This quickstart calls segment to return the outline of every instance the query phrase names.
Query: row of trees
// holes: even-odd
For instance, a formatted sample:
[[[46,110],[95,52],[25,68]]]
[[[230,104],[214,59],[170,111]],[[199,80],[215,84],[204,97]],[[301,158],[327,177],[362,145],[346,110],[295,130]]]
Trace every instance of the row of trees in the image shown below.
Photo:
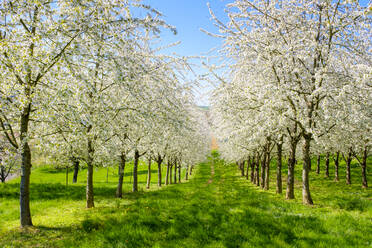
[[[161,29],[168,29],[175,33],[175,29],[163,22],[161,13],[137,1],[97,0],[73,1],[64,0],[52,1],[3,1],[0,8],[0,59],[1,75],[0,96],[0,123],[3,145],[12,149],[13,154],[19,154],[21,163],[20,204],[20,219],[22,227],[32,225],[29,201],[29,192],[32,150],[40,150],[48,157],[63,164],[74,164],[76,180],[79,163],[84,163],[87,168],[86,208],[94,207],[93,178],[94,166],[119,164],[119,180],[116,196],[121,197],[125,163],[130,158],[134,160],[133,177],[133,191],[137,191],[137,171],[139,159],[146,157],[150,166],[151,160],[156,160],[161,173],[161,165],[167,157],[168,165],[175,164],[174,168],[193,165],[203,158],[207,149],[205,128],[199,120],[203,117],[193,103],[192,89],[187,75],[189,68],[185,59],[159,55],[158,51],[153,49],[153,43],[158,37]],[[136,17],[133,13],[146,13],[143,18]],[[159,186],[161,186],[161,176],[159,172]]]
[[[240,0],[228,5],[229,23],[223,24],[211,11],[213,19],[220,29],[218,36],[224,38],[224,46],[221,50],[222,55],[227,57],[230,73],[228,79],[219,78],[222,82],[214,92],[212,111],[215,131],[223,157],[231,161],[237,161],[242,167],[243,161],[247,161],[252,173],[252,181],[268,189],[269,164],[275,150],[277,157],[277,192],[281,194],[281,171],[283,154],[288,156],[288,170],[286,199],[294,199],[294,170],[298,155],[302,156],[303,163],[302,174],[302,196],[304,204],[313,204],[309,182],[309,174],[311,167],[311,157],[315,155],[336,153],[337,161],[341,154],[347,163],[347,183],[351,183],[350,176],[350,163],[354,157],[361,165],[363,187],[367,188],[367,158],[371,151],[372,103],[371,8],[360,6],[358,1],[278,1]],[[338,180],[338,162],[336,162],[336,177]],[[302,150],[297,149],[301,144]]]

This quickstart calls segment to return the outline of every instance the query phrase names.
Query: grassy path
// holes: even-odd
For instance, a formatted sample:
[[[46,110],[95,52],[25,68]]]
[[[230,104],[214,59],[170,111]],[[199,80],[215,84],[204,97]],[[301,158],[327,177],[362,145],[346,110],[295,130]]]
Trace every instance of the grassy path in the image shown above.
[[[219,161],[211,161],[200,165],[195,175],[189,182],[177,185],[171,185],[160,190],[133,194],[127,194],[123,200],[109,199],[105,205],[102,201],[99,206],[92,210],[80,209],[74,212],[76,221],[65,225],[53,226],[39,226],[27,232],[18,230],[0,234],[0,247],[24,247],[28,246],[41,247],[209,247],[213,248],[224,247],[372,247],[372,219],[363,217],[357,212],[349,212],[342,210],[322,208],[310,208],[297,203],[277,199],[269,193],[260,191],[240,176],[235,166],[228,166]],[[63,216],[64,212],[57,212],[53,214]],[[45,213],[45,219],[53,217]]]

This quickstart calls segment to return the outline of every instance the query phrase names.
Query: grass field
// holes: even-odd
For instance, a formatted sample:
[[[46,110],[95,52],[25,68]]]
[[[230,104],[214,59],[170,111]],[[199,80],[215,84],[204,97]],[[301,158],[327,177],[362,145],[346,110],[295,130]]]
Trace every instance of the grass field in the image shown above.
[[[69,183],[66,188],[66,169],[56,169],[48,165],[46,166],[40,166],[32,171],[31,178],[31,209],[34,225],[60,225],[72,224],[76,222],[75,217],[75,212],[85,208],[86,169],[79,170],[78,181],[76,184],[72,184],[73,171],[69,170]],[[4,184],[0,184],[0,214],[1,218],[0,225],[0,232],[13,229],[19,226],[19,186],[20,178],[16,178]],[[94,171],[94,188],[96,207],[105,206],[107,202],[114,203],[120,201],[114,198],[118,180],[118,168],[109,168],[107,177],[107,168],[96,168]],[[138,188],[140,192],[146,191],[147,169],[147,165],[142,162],[139,164],[138,177]],[[132,187],[132,175],[133,163],[127,163],[125,170],[123,189],[124,194],[130,193]],[[152,166],[152,174],[150,191],[158,189],[157,182],[158,178],[157,173],[157,165],[153,161]],[[166,166],[162,166],[163,186],[166,170]],[[185,172],[183,171],[183,177]]]
[[[284,201],[284,195],[275,195],[274,174],[276,170],[271,170],[271,190],[264,192],[240,176],[236,165],[228,165],[216,158],[209,158],[207,162],[200,165],[190,182],[163,187],[159,191],[156,185],[157,176],[154,165],[152,191],[145,191],[146,165],[141,165],[139,173],[140,193],[129,193],[131,186],[129,182],[130,173],[126,173],[124,188],[125,196],[121,200],[113,198],[117,179],[117,169],[109,171],[109,182],[106,184],[106,169],[95,170],[95,181],[96,209],[85,209],[84,191],[85,187],[85,172],[81,170],[78,185],[65,186],[65,172],[52,169],[48,167],[35,169],[32,174],[31,193],[31,209],[35,227],[28,230],[18,229],[18,178],[0,187],[0,214],[1,218],[0,247],[214,247],[372,247],[372,189],[362,189],[360,181],[360,168],[353,166],[353,183],[350,187],[345,184],[344,175],[340,173],[341,182],[334,182],[332,178],[326,179],[312,171],[311,186],[315,206],[311,207],[301,205],[300,164],[296,169],[296,200]],[[372,184],[372,176],[370,172],[368,179]],[[343,162],[339,171],[343,173]]]

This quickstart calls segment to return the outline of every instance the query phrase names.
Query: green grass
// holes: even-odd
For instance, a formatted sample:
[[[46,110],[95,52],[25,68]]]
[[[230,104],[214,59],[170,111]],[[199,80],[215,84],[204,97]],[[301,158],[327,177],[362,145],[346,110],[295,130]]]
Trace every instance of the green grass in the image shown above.
[[[32,171],[31,176],[30,192],[31,200],[31,210],[34,225],[51,225],[50,223],[60,225],[72,224],[76,222],[75,218],[76,212],[84,208],[85,204],[86,169],[79,170],[78,181],[76,184],[72,184],[73,171],[69,169],[69,183],[66,188],[66,169],[57,169],[49,165],[45,166],[40,166]],[[0,225],[0,232],[13,229],[19,226],[19,186],[20,178],[16,178],[5,184],[0,184],[0,214],[1,218]],[[94,173],[94,185],[95,203],[98,207],[106,205],[107,202],[116,201],[115,195],[118,179],[118,168],[109,168],[108,179],[107,183],[107,168],[95,168]],[[133,179],[132,176],[133,163],[127,163],[125,170],[123,188],[123,194],[131,192]],[[138,172],[138,191],[146,191],[147,171],[147,165],[140,161]],[[150,190],[154,190],[158,189],[157,182],[157,165],[153,161],[152,166],[152,173]],[[166,171],[166,166],[162,165],[162,183],[165,183],[164,179]],[[182,172],[184,177],[185,171]]]
[[[310,182],[311,194],[316,207],[326,207],[339,209],[367,211],[372,218],[372,189],[362,189],[361,167],[354,159],[351,164],[351,185],[346,185],[346,163],[340,158],[339,171],[339,182],[334,181],[335,177],[334,161],[330,157],[329,178],[325,178],[325,164],[324,157],[322,157],[320,167],[320,175],[316,174],[316,157],[312,161],[312,170],[310,173]],[[302,202],[302,161],[299,161],[295,168],[295,192],[296,202]],[[276,180],[275,172],[276,168],[276,162],[274,159],[271,163],[270,179],[271,193],[275,194]],[[287,169],[286,164],[283,167],[283,191],[285,193]],[[372,170],[370,169],[367,173],[368,182],[372,185]],[[371,168],[372,162],[372,157],[369,157],[367,161],[367,167]]]
[[[140,193],[128,193],[131,187],[127,173],[124,187],[125,197],[121,200],[113,198],[117,177],[117,170],[110,171],[109,183],[106,183],[106,169],[95,170],[96,209],[85,209],[84,190],[85,172],[81,172],[78,185],[65,187],[64,171],[56,172],[46,168],[35,169],[32,174],[31,207],[35,227],[28,230],[18,229],[18,182],[15,180],[5,185],[0,185],[0,214],[1,218],[0,247],[209,247],[213,248],[224,247],[372,247],[372,197],[370,189],[361,189],[360,182],[357,183],[359,168],[353,168],[354,184],[346,187],[344,180],[338,183],[317,175],[313,171],[311,185],[315,206],[311,207],[301,205],[300,177],[296,177],[296,200],[284,201],[284,195],[275,195],[274,182],[269,191],[262,191],[240,176],[236,165],[226,165],[215,156],[199,166],[197,172],[189,182],[165,187],[159,190],[155,187],[157,176],[154,170],[152,191],[144,191],[145,181],[145,166],[140,166]],[[274,179],[275,169],[271,169],[271,178]],[[299,176],[300,164],[295,170]],[[215,173],[211,173],[212,163]]]

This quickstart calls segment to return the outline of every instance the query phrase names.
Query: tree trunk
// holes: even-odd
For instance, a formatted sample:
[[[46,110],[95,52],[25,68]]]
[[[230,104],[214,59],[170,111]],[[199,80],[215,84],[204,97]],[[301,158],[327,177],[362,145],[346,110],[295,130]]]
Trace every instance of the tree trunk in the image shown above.
[[[0,168],[0,179],[2,183],[5,183],[6,179],[9,175],[12,168],[12,166],[9,166],[7,170],[5,167],[6,166],[1,165]],[[0,160],[0,164],[2,162],[1,158]]]
[[[31,151],[28,142],[27,137],[29,122],[29,116],[31,109],[31,103],[29,103],[23,110],[21,117],[20,142],[21,140],[21,155],[22,159],[21,170],[20,195],[20,217],[21,227],[32,226],[32,222],[30,210],[30,205],[29,203],[30,199],[29,195],[30,193],[29,188],[30,182],[31,166],[32,168],[31,159]]]
[[[328,151],[326,155],[325,168],[325,177],[328,178],[329,176],[329,160],[330,154]]]
[[[89,208],[95,207],[94,206],[94,202],[93,185],[93,166],[91,162],[88,162],[87,165],[87,179],[86,196],[86,207]]]
[[[177,162],[175,159],[174,164],[174,182],[176,185],[177,181]]]
[[[93,155],[94,151],[92,143],[92,142],[89,137],[88,140],[88,148],[87,171],[87,177],[86,196],[86,206],[87,208],[91,208],[94,207],[94,202],[93,183]]]
[[[5,167],[2,165],[0,165],[0,179],[2,183],[5,183],[5,178],[6,180],[5,173]],[[0,162],[1,164],[1,160]]]
[[[158,187],[161,187],[162,185],[162,178],[161,169],[161,165],[163,161],[163,160],[159,154],[157,161],[158,171]]]
[[[257,165],[255,157],[254,157],[252,161],[253,163],[253,181],[252,179],[253,184],[256,184],[257,186],[257,179],[256,181],[257,177]]]
[[[345,161],[346,163],[346,184],[351,184],[351,170],[350,172],[351,168],[352,154],[352,152],[350,148],[348,155],[348,156]]]
[[[255,180],[255,182],[257,186],[260,186],[260,179],[259,174],[260,170],[259,172],[260,162],[260,156],[258,153],[256,163]]]
[[[123,152],[120,156],[119,174],[119,179],[116,192],[116,197],[118,198],[122,198],[122,189],[123,183],[124,173],[126,162],[126,154],[124,153]]]
[[[283,144],[281,143],[277,143],[277,163],[276,180],[276,193],[281,194],[282,192],[282,148]]]
[[[238,164],[240,164],[241,174],[241,176],[244,177],[245,175],[244,171],[245,173],[244,169],[245,161],[244,160]]]
[[[167,168],[165,180],[165,185],[169,185],[169,178],[170,168],[170,164],[169,159],[167,163]]]
[[[28,226],[32,226],[32,223],[29,202],[29,186],[30,182],[31,166],[31,152],[27,141],[24,141],[22,152],[22,163],[21,172],[20,193],[20,210],[21,226],[23,227]]]
[[[134,156],[133,177],[133,185],[132,192],[138,192],[138,168],[139,156],[140,158],[139,153],[139,152],[136,148]]]
[[[181,172],[182,166],[181,168],[181,163],[179,163],[178,170],[178,182],[181,183]]]
[[[86,196],[86,207],[89,208],[95,207],[94,206],[94,202],[93,185],[93,166],[91,162],[88,162],[87,165],[87,179]]]
[[[290,145],[290,152],[288,160],[288,171],[287,184],[286,195],[286,199],[293,199],[295,198],[294,193],[294,170],[296,162],[296,150],[298,141],[296,140],[291,140]]]
[[[250,164],[251,168],[251,173],[250,180],[253,184],[255,180],[254,178],[254,175],[255,171],[254,173],[255,163],[254,156],[252,156]]]
[[[73,179],[73,183],[77,183],[77,179],[79,170],[79,161],[78,159],[74,159],[73,162],[74,170]]]
[[[320,165],[321,157],[319,154],[317,157],[317,166],[316,173],[319,174],[320,172]]]
[[[190,177],[192,175],[193,167],[195,166],[191,165],[190,170]]]
[[[364,188],[368,188],[367,177],[367,172],[366,174],[367,168],[367,148],[366,146],[363,152],[362,165],[361,163],[362,171],[362,187]]]
[[[303,189],[302,193],[303,199],[303,203],[309,205],[313,205],[313,203],[310,192],[309,181],[310,163],[311,165],[310,151],[311,135],[309,134],[304,134],[304,139],[305,139],[303,147],[303,166],[302,177]]]
[[[150,188],[151,180],[151,158],[149,158],[148,161],[148,168],[147,179],[147,183],[146,188],[148,189]]]
[[[262,157],[263,155],[263,158],[261,162],[261,178],[260,185],[261,183],[261,188],[264,189],[265,185],[265,179],[266,163],[267,155],[266,151],[264,151]]]
[[[246,174],[245,174],[247,181],[249,178],[249,173],[250,161],[250,157],[248,157],[247,162],[246,170]]]
[[[186,165],[186,169],[185,180],[187,181],[188,180],[189,168],[188,164]]]
[[[334,159],[335,169],[335,181],[337,181],[338,183],[339,179],[339,156],[340,152],[338,151],[337,150],[335,157],[332,159]]]
[[[172,162],[168,162],[170,163],[169,172],[169,184],[172,184],[173,183],[172,174],[173,169],[172,171],[173,166]]]
[[[265,184],[264,188],[265,190],[269,190],[269,183],[270,179],[269,175],[270,171],[270,164],[271,158],[269,150],[270,149],[270,145],[269,143],[267,150],[268,148],[267,154],[265,170]]]

